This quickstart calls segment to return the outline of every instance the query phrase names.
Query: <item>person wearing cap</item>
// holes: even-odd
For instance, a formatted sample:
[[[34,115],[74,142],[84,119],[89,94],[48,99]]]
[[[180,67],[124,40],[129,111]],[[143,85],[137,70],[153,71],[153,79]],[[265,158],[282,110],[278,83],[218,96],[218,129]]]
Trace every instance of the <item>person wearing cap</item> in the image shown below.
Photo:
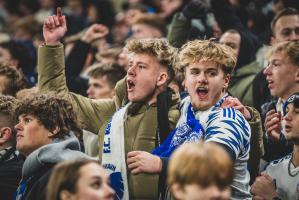
[[[283,133],[285,136],[287,141],[293,143],[293,152],[286,156],[280,159],[271,162],[261,176],[257,178],[255,182],[252,186],[251,192],[255,195],[256,198],[260,197],[267,200],[270,199],[277,199],[292,200],[299,199],[299,91],[290,96],[286,101],[283,107],[283,115],[284,115],[282,123],[283,129]]]

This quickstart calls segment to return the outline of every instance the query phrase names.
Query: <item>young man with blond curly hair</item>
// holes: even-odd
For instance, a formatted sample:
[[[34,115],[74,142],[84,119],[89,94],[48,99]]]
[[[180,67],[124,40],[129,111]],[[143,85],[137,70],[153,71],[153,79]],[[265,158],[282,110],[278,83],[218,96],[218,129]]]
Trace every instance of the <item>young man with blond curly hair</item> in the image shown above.
[[[168,137],[163,144],[153,151],[154,156],[143,152],[137,157],[137,152],[129,152],[128,166],[131,170],[137,172],[154,172],[162,174],[165,166],[165,162],[159,164],[159,157],[165,161],[177,147],[186,142],[194,142],[202,140],[206,142],[213,142],[221,145],[230,156],[234,164],[234,177],[231,185],[232,193],[232,199],[252,199],[249,190],[249,182],[250,178],[247,169],[247,163],[249,158],[251,130],[249,125],[244,116],[250,115],[248,110],[244,106],[240,105],[238,110],[226,106],[234,106],[234,99],[227,104],[226,99],[230,99],[227,90],[230,78],[230,75],[236,64],[236,58],[229,47],[207,40],[195,40],[189,42],[183,46],[179,56],[179,61],[185,71],[185,86],[189,95],[181,103],[180,108],[181,114],[176,128]],[[150,166],[160,166],[164,166],[153,170]]]
[[[126,160],[126,154],[131,151],[135,150],[152,151],[158,144],[163,134],[168,134],[170,130],[174,128],[179,116],[179,111],[177,108],[179,101],[179,96],[166,89],[173,76],[173,71],[172,67],[174,63],[176,55],[176,49],[170,46],[167,41],[160,39],[155,39],[133,40],[127,43],[125,48],[129,53],[129,68],[127,74],[127,79],[122,81],[116,86],[114,99],[92,100],[73,93],[69,93],[65,83],[64,60],[63,46],[60,42],[66,31],[66,21],[59,11],[56,15],[47,17],[44,23],[43,32],[46,44],[39,48],[38,60],[39,84],[39,90],[44,91],[53,90],[64,94],[71,101],[85,126],[88,131],[99,134],[100,158],[104,167],[110,175],[112,185],[116,192],[117,199],[158,199],[158,176],[145,174],[134,175],[129,171],[127,171]],[[167,106],[161,106],[161,99],[165,104]],[[163,116],[158,121],[158,116]]]

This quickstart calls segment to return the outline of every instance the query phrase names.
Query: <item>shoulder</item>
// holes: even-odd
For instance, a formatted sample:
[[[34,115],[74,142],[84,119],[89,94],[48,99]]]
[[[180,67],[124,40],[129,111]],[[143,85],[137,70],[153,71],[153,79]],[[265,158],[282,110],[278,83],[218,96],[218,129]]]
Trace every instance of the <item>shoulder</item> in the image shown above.
[[[286,163],[288,163],[292,156],[292,154],[288,154],[288,155],[278,159],[271,161],[267,167],[268,168],[277,167]]]
[[[221,123],[229,125],[239,125],[240,127],[241,128],[246,130],[246,131],[250,131],[246,129],[248,129],[249,126],[248,123],[244,117],[241,112],[233,108],[220,108],[216,110],[211,112],[208,117],[207,122],[208,125],[211,124]]]

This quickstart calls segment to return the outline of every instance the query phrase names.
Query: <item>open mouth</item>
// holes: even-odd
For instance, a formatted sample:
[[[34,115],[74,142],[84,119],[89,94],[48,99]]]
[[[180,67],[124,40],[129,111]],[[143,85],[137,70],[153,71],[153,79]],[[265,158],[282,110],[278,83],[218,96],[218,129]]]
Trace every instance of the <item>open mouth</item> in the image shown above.
[[[17,141],[23,137],[22,135],[16,135],[16,139]]]
[[[273,82],[272,80],[267,80],[268,84],[268,87],[272,86]]]
[[[285,125],[285,130],[286,132],[290,132],[292,128],[291,126],[287,125]]]
[[[135,87],[135,83],[131,80],[127,80],[127,84],[128,92],[132,91]]]
[[[196,90],[196,92],[200,98],[205,98],[206,97],[208,93],[208,89],[205,87],[198,87]]]

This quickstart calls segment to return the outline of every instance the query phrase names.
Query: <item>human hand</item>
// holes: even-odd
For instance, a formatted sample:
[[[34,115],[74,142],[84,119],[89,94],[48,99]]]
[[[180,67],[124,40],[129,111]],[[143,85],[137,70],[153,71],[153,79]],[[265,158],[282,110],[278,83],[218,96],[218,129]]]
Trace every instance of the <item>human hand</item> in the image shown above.
[[[251,119],[251,115],[247,108],[236,98],[232,97],[228,96],[230,97],[227,97],[221,106],[223,108],[229,108],[227,107],[233,108],[240,111],[242,113],[246,120],[250,120]]]
[[[60,7],[57,8],[57,13],[56,15],[48,16],[45,20],[43,26],[43,34],[45,41],[46,45],[56,45],[60,44],[60,40],[65,34],[67,30],[66,21],[66,19],[64,15],[62,15],[62,12]]]
[[[82,38],[80,39],[84,42],[89,44],[94,41],[98,39],[102,39],[103,38],[107,35],[108,35],[109,31],[108,27],[104,25],[100,24],[94,24],[90,26],[84,34]]]
[[[255,181],[251,187],[251,191],[250,192],[255,196],[257,196],[253,199],[259,199],[272,200],[274,196],[275,197],[278,196],[277,191],[276,193],[275,185],[273,180],[269,175],[264,172],[260,175],[262,176],[257,177]]]
[[[144,151],[132,151],[127,154],[127,161],[128,167],[131,171],[132,174],[147,173],[153,174],[158,173],[160,173],[162,169],[162,163],[161,159],[157,156]]]
[[[275,110],[274,109],[267,112],[264,124],[265,129],[269,137],[274,140],[278,141],[280,137],[281,131],[281,113],[279,112],[275,112]]]
[[[206,1],[204,0],[192,0],[188,2],[182,11],[183,14],[187,19],[200,18],[206,14],[208,6]]]

